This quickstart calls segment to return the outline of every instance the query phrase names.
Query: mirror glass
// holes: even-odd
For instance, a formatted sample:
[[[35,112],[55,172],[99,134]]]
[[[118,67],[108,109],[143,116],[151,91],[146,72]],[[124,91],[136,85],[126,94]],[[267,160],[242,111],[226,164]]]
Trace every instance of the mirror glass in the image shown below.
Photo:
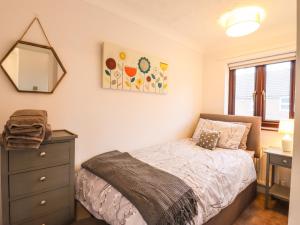
[[[15,46],[8,54],[1,63],[1,67],[17,89],[18,91],[33,92],[53,92],[59,82],[65,74],[66,72],[59,60],[53,49],[54,48],[49,47],[21,41],[19,41]]]

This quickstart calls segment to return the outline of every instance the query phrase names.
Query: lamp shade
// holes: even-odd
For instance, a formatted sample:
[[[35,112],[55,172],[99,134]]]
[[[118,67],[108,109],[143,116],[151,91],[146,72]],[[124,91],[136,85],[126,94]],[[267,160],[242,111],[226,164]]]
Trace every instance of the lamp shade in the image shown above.
[[[259,28],[262,21],[265,17],[265,12],[262,8],[253,6],[248,6],[250,7],[245,7],[237,8],[231,11],[226,13],[221,17],[219,21],[222,26],[226,29],[226,34],[231,37],[238,37],[246,35],[251,33],[255,31]]]
[[[293,134],[294,132],[294,119],[283,119],[285,120],[280,120],[279,128],[278,132],[282,134]]]

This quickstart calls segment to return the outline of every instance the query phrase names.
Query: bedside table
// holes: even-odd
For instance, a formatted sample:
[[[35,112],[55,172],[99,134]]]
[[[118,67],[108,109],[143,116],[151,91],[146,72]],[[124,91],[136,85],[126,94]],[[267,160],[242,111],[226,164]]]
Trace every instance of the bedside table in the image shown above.
[[[266,179],[265,201],[265,208],[268,208],[270,195],[271,196],[284,201],[289,201],[290,193],[290,189],[289,187],[285,187],[274,183],[275,173],[275,166],[279,167],[290,168],[291,168],[292,164],[292,153],[288,152],[283,152],[281,149],[277,148],[268,148],[263,151],[267,154]],[[270,167],[271,169],[271,186],[270,183]]]

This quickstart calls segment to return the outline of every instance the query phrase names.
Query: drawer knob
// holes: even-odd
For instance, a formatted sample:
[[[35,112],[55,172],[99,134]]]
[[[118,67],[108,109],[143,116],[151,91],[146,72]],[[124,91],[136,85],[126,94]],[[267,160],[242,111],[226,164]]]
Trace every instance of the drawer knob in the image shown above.
[[[43,177],[39,177],[41,178],[39,179],[41,182],[46,181],[46,177],[45,176],[41,176]]]
[[[46,154],[46,152],[41,152],[40,155],[42,157],[44,157]]]
[[[41,206],[45,205],[47,203],[46,200],[42,200],[40,203]]]
[[[281,161],[285,164],[286,164],[289,162],[285,159]]]

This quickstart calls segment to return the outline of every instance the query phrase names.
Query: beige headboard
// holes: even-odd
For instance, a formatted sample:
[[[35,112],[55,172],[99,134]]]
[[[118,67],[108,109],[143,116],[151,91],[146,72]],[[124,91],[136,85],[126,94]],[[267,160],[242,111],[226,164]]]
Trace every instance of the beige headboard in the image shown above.
[[[260,157],[261,151],[261,117],[253,116],[238,116],[230,115],[212,114],[200,113],[200,118],[213,120],[231,122],[239,122],[252,123],[252,124],[248,137],[247,142],[247,146],[248,150],[255,151],[255,157]]]

